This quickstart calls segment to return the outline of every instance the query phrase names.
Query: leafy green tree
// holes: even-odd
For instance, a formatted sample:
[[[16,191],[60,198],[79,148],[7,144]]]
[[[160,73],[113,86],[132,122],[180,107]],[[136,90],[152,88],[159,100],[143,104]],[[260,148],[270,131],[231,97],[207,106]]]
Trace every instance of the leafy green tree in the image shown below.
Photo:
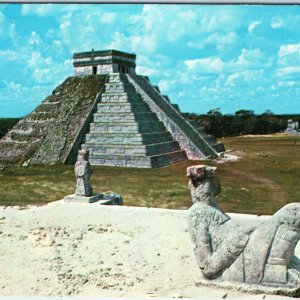
[[[216,109],[212,109],[206,113],[208,114],[206,115],[212,116],[219,117],[217,116],[222,116],[222,114],[220,110],[220,108],[214,108]]]
[[[261,114],[264,115],[270,116],[275,114],[269,109],[267,109],[267,111],[266,109],[264,113]]]
[[[4,136],[20,119],[18,118],[0,118],[0,138]]]
[[[255,116],[255,115],[253,110],[247,110],[241,109],[243,110],[239,110],[235,112],[235,115],[239,117],[250,117]]]

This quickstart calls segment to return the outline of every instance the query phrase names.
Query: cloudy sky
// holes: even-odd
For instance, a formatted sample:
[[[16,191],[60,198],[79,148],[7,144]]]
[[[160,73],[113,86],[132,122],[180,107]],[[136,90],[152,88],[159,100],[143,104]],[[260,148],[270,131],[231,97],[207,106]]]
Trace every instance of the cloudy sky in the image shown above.
[[[72,53],[81,51],[114,49],[137,54],[137,73],[149,76],[152,83],[158,85],[163,93],[169,96],[173,103],[177,103],[183,112],[205,113],[211,109],[220,108],[223,113],[233,113],[240,109],[250,109],[262,114],[267,108],[276,113],[300,113],[300,6],[256,6],[242,5],[236,6],[166,5],[116,5],[32,4],[1,4],[0,9],[0,117],[19,117],[29,113],[60,83],[73,74]]]

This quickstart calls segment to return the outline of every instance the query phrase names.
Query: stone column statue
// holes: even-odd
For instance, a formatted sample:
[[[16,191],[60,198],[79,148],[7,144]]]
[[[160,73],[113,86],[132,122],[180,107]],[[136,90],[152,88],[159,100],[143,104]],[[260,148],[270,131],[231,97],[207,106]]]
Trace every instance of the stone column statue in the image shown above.
[[[205,279],[215,283],[226,282],[240,289],[241,285],[251,285],[250,290],[257,289],[263,291],[286,294],[295,296],[300,294],[300,260],[295,255],[295,249],[300,237],[300,203],[292,203],[285,206],[263,223],[257,226],[241,226],[222,211],[217,205],[215,197],[221,190],[219,181],[215,175],[216,168],[202,165],[188,167],[187,173],[193,204],[189,211],[188,219],[190,236],[195,246],[195,254],[198,265]]]
[[[88,160],[88,156],[89,154],[88,150],[79,150],[78,152],[77,161],[74,168],[75,172],[76,180],[76,186],[75,195],[78,196],[83,196],[87,197],[92,196],[93,192],[90,182],[90,177],[92,173],[91,165],[90,164]]]

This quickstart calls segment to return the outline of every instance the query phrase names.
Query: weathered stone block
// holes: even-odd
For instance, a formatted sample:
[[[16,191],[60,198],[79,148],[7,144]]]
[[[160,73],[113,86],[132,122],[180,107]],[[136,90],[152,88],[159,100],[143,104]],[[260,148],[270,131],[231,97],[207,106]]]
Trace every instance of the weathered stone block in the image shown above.
[[[74,194],[70,194],[72,195],[65,196],[64,199],[65,202],[85,203],[93,203],[98,201],[103,198],[103,195],[99,194],[97,194],[89,196],[82,196]],[[103,204],[105,204],[105,202],[108,202],[106,199]]]
[[[264,283],[272,285],[285,285],[287,282],[287,266],[285,265],[275,265],[267,264],[265,267],[263,282]]]

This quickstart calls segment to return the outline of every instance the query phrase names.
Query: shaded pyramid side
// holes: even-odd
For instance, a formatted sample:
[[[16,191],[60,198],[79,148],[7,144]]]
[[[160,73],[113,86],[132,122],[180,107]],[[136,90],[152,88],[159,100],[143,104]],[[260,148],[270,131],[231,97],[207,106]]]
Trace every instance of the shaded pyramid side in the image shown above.
[[[178,142],[174,140],[170,134],[166,129],[163,123],[159,121],[155,113],[152,112],[147,104],[128,81],[124,74],[115,73],[109,75],[109,79],[105,86],[105,90],[101,96],[101,101],[97,106],[97,112],[94,112],[93,121],[90,125],[90,132],[86,135],[85,142],[82,147],[90,150],[90,163],[94,165],[100,165],[130,167],[140,167],[145,168],[160,167],[187,159],[186,153],[180,148]]]
[[[152,112],[155,112],[159,120],[163,123],[174,139],[178,142],[180,146],[186,153],[189,159],[210,159],[219,157],[225,149],[223,143],[218,143],[214,137],[208,135],[201,129],[196,128],[188,121],[183,117],[177,107],[171,104],[168,98],[160,94],[159,89],[151,84],[148,78],[139,75],[127,74],[128,81],[133,85],[136,92],[140,94],[145,102],[148,104]]]
[[[63,83],[53,90],[52,95],[48,96],[35,110],[17,123],[0,141],[0,161],[4,162],[21,163],[29,159],[31,164],[48,164],[69,162],[76,160],[76,153],[81,142],[82,132],[86,127],[97,98],[97,95],[101,90],[107,77],[103,75],[94,75],[83,77],[71,77],[67,79]]]

